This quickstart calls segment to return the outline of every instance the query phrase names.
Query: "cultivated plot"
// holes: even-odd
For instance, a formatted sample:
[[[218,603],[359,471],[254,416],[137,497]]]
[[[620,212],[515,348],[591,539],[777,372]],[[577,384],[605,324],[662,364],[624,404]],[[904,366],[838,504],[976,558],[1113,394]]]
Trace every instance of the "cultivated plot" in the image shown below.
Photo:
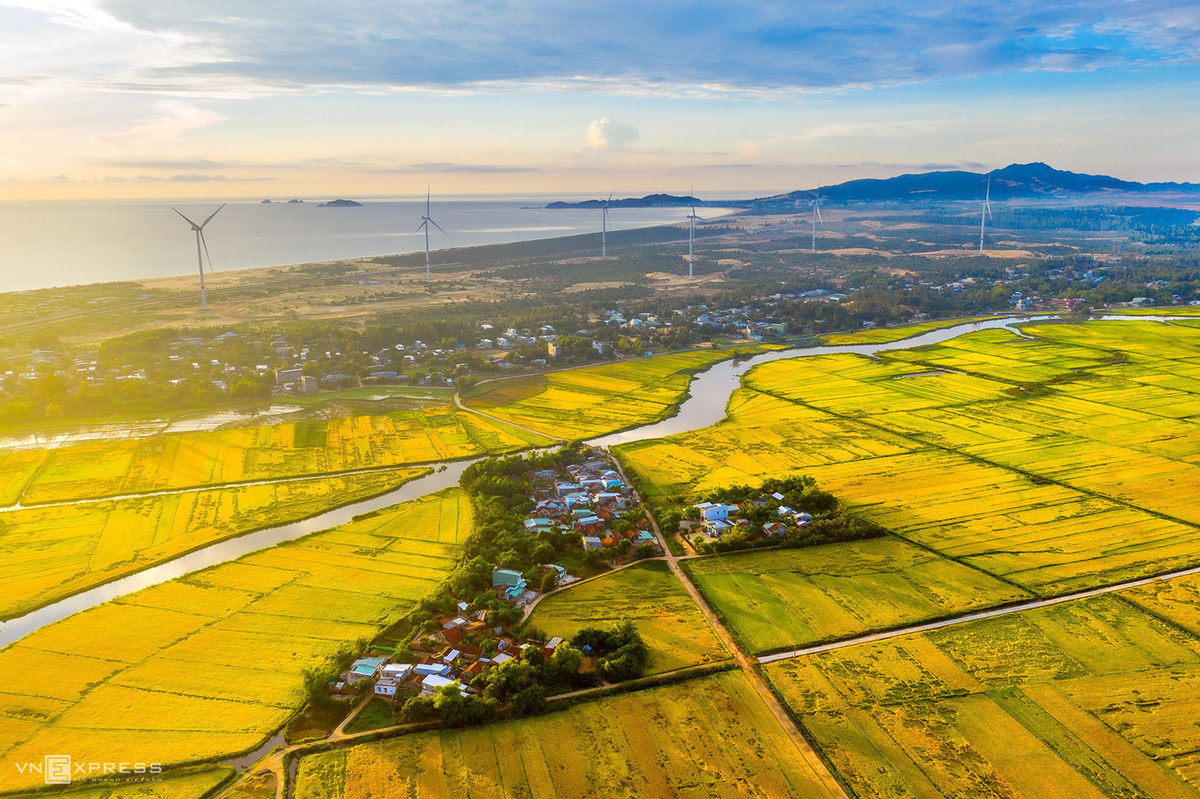
[[[583,703],[560,712],[472,729],[424,733],[307,756],[300,763],[295,799],[353,799],[383,796],[444,797],[478,796],[592,798],[640,796],[671,797],[695,796],[818,797],[830,795],[791,740],[741,673],[729,673]]]
[[[301,706],[303,670],[323,665],[339,649],[376,634],[425,596],[454,568],[471,527],[470,505],[465,495],[453,489],[364,517],[340,527],[278,546],[130,595],[38,630],[0,653],[0,755],[9,761],[40,761],[47,754],[69,754],[80,760],[182,763],[251,750]],[[32,786],[37,775],[22,775],[13,769],[0,771],[0,791]]]

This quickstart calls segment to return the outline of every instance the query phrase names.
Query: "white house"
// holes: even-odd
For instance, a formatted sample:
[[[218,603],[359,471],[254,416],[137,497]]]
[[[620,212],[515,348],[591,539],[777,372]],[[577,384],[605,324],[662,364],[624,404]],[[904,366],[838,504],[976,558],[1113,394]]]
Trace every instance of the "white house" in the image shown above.
[[[693,506],[700,510],[702,518],[706,521],[726,520],[731,512],[735,512],[740,509],[736,506],[705,502]]]
[[[450,685],[458,685],[455,680],[437,675],[429,675],[422,679],[420,696],[433,696],[440,688]]]
[[[395,680],[385,678],[381,678],[374,684],[374,692],[376,696],[387,698],[394,698],[397,692],[398,684]]]

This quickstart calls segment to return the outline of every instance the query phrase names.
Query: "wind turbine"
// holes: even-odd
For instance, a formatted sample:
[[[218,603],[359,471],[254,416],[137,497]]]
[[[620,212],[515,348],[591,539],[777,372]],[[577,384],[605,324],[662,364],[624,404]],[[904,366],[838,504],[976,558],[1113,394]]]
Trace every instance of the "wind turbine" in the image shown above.
[[[422,217],[422,221],[415,232],[419,232],[424,229],[425,238],[426,272],[427,281],[431,280],[430,265],[429,226],[431,224],[449,238],[448,234],[430,217],[430,205],[431,189],[427,185],[427,205],[426,214]]]
[[[202,311],[207,311],[204,265],[204,258],[208,256],[210,272],[212,271],[211,258],[208,253],[203,233],[203,229],[217,214],[225,205],[224,203],[202,223],[198,225],[173,207],[172,208],[175,212],[191,225],[191,229],[196,233],[200,280],[200,286],[202,302]],[[201,250],[203,246],[203,255]]]
[[[695,214],[695,204],[694,189],[690,189],[691,208],[691,212],[688,218],[690,223],[689,238],[689,254],[688,258],[689,266],[689,280],[693,279],[694,255],[694,243],[695,221],[705,221]]]
[[[603,203],[602,224],[602,257],[606,257],[606,233],[607,221],[609,213],[609,204],[615,191],[615,189]]]
[[[992,212],[990,206],[990,178],[991,172],[988,173],[987,187],[984,206],[981,215],[981,224],[980,245],[979,254],[984,255],[984,235],[986,219],[992,216]]]
[[[816,199],[812,203],[813,210],[812,231],[812,241],[811,252],[815,254],[815,239],[818,219],[823,227],[823,219],[820,214],[820,181],[819,181],[816,195]]]

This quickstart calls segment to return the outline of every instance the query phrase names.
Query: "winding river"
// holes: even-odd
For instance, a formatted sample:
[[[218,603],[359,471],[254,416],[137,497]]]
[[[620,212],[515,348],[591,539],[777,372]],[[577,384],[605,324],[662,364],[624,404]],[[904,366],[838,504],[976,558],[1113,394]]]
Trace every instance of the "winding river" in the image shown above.
[[[458,485],[462,472],[477,459],[430,464],[434,471],[386,494],[331,510],[304,520],[221,541],[128,576],[66,598],[6,622],[0,623],[0,648],[14,642],[42,627],[121,596],[293,539],[349,522],[353,517]],[[966,334],[988,329],[1009,328],[1039,319],[1017,318],[964,323],[893,342],[855,345],[801,347],[764,353],[742,361],[720,361],[695,377],[690,385],[688,395],[676,415],[656,423],[593,439],[588,443],[606,447],[702,429],[723,420],[730,397],[747,371],[761,364],[782,359],[831,354],[852,354],[871,355],[888,350],[907,349],[944,342]]]

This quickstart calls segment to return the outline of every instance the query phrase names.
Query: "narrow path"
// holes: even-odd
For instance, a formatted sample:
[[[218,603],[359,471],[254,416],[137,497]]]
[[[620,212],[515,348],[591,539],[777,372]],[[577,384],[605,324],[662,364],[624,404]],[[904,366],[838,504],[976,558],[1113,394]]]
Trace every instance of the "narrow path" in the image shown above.
[[[661,555],[657,557],[645,558],[629,562],[610,569],[597,575],[572,582],[567,585],[556,588],[550,592],[542,593],[526,606],[519,624],[525,623],[539,603],[547,597],[560,593],[613,574],[625,569],[644,563],[665,560]]]
[[[830,795],[839,799],[849,799],[847,793],[829,771],[815,750],[773,694],[753,661],[747,657],[696,587],[687,577],[678,563],[678,557],[672,554],[665,539],[651,514],[647,514],[655,534],[664,552],[666,562],[700,610],[724,646],[731,652],[749,681],[799,750],[816,776],[826,788]],[[627,477],[620,462],[613,459],[622,478],[641,504],[641,499]]]
[[[1200,574],[1200,566],[1187,569],[1051,598],[1035,600],[999,608],[976,612],[937,621],[882,632],[872,633],[840,641],[806,647],[791,651],[762,656],[755,659],[758,663],[765,664],[893,638],[955,626],[972,622],[1056,605],[1161,582]]]
[[[533,429],[468,406],[463,402],[460,392],[456,391],[454,395],[455,404],[457,408],[465,412],[475,414],[484,417],[500,424],[510,426],[536,436],[553,440],[563,444],[568,443],[566,439]]]

